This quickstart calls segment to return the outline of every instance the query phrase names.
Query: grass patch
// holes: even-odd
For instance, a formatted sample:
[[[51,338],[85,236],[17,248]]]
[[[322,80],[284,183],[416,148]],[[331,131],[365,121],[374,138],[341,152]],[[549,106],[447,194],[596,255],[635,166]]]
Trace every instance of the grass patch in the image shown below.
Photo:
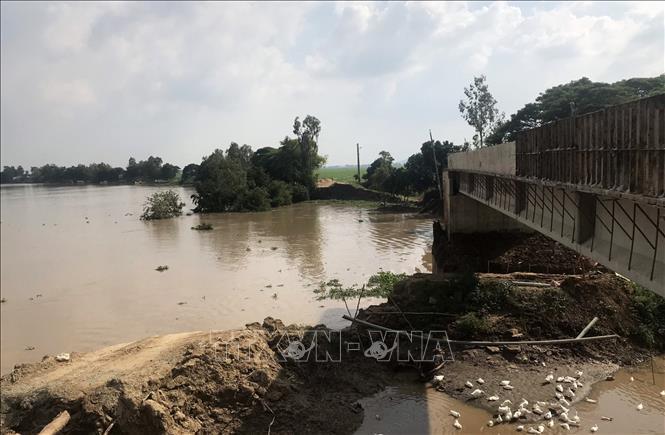
[[[357,174],[357,166],[335,166],[333,167],[328,167],[320,168],[317,175],[319,179],[329,178],[336,181],[353,184],[358,184],[358,183],[354,176]],[[367,165],[361,165],[361,177],[366,173]]]

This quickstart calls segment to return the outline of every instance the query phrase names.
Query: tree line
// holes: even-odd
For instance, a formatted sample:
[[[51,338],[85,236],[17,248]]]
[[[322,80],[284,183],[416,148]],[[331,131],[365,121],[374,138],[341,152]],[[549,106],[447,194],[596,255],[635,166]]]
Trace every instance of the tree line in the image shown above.
[[[586,77],[550,88],[540,93],[534,102],[528,103],[507,119],[498,108],[498,103],[489,90],[485,76],[474,77],[473,82],[464,89],[464,97],[460,101],[458,107],[462,117],[475,129],[471,144],[465,140],[460,146],[446,140],[429,141],[422,144],[420,152],[412,155],[402,167],[396,167],[392,156],[386,151],[379,152],[379,156],[368,168],[362,183],[365,187],[405,196],[419,193],[436,188],[437,174],[447,166],[447,158],[450,153],[465,151],[471,146],[478,148],[515,140],[517,133],[522,130],[534,128],[559,119],[580,115],[637,99],[665,93],[665,74],[656,77],[646,78],[632,78],[611,83],[595,82]]]
[[[57,183],[61,184],[80,183],[124,183],[167,181],[173,181],[181,171],[178,166],[163,162],[162,158],[151,156],[146,160],[137,161],[131,157],[126,168],[112,166],[106,163],[92,163],[88,165],[80,164],[68,167],[51,164],[47,164],[40,167],[31,167],[29,171],[25,170],[22,166],[5,166],[0,173],[0,182],[5,183]]]

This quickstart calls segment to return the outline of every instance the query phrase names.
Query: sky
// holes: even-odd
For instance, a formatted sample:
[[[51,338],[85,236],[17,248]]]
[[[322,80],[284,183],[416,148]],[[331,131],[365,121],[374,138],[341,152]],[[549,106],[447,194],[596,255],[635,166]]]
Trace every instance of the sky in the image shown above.
[[[460,143],[473,137],[473,130],[460,116],[457,104],[474,76],[484,74],[501,110],[510,115],[547,88],[586,76],[593,80],[611,82],[626,78],[655,76],[665,72],[665,2],[633,3],[566,2],[336,3],[309,2],[139,3],[2,2],[0,8],[0,164],[34,166],[50,163],[65,165],[103,161],[124,167],[130,155],[140,160],[154,154],[182,167],[234,142],[254,147],[275,146],[292,131],[293,118],[309,114],[321,119],[320,153],[327,156],[329,165],[356,163],[355,144],[360,142],[362,163],[371,162],[381,150],[387,150],[400,162],[418,150],[431,128],[434,137]]]

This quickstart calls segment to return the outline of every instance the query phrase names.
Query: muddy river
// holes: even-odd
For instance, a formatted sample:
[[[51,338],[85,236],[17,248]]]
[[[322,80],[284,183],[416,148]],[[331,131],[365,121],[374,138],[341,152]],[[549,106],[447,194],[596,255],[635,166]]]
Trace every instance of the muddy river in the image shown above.
[[[430,270],[431,220],[398,213],[384,214],[357,203],[303,203],[262,213],[195,215],[160,221],[146,222],[138,220],[146,196],[159,188],[143,186],[81,186],[51,187],[31,185],[1,186],[1,229],[0,293],[7,301],[1,304],[1,371],[6,374],[17,362],[39,361],[44,354],[88,350],[153,335],[181,331],[236,328],[268,316],[279,317],[286,323],[326,324],[333,327],[346,325],[340,317],[345,311],[342,303],[316,300],[312,291],[322,281],[336,278],[346,284],[363,283],[380,269],[408,273]],[[213,231],[194,231],[190,227],[206,221],[215,226]],[[191,208],[189,189],[175,188]],[[160,264],[170,267],[164,272],[154,271]]]
[[[415,376],[406,374],[396,379],[395,384],[374,396],[361,401],[365,410],[365,420],[356,435],[378,434],[505,434],[519,433],[516,429],[519,424],[524,425],[523,433],[536,424],[520,423],[503,424],[488,427],[487,423],[492,416],[486,411],[464,403],[415,381]],[[579,402],[571,407],[570,415],[578,414],[580,418],[580,427],[568,431],[561,427],[558,420],[553,428],[546,427],[545,434],[591,433],[590,427],[598,425],[598,434],[623,434],[628,435],[665,433],[665,398],[659,394],[665,389],[665,355],[654,359],[654,371],[649,363],[633,370],[623,369],[616,373],[614,381],[602,381],[594,385],[589,396],[598,403]],[[450,414],[450,409],[460,413],[461,430],[453,427],[454,419]],[[601,420],[603,416],[612,418],[612,421]],[[640,411],[636,408],[640,403],[644,406]]]

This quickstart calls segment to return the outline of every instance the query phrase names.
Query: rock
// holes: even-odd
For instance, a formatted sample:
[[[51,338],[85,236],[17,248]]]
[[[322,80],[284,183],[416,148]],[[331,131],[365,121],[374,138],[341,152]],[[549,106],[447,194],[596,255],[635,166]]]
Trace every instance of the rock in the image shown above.
[[[495,346],[486,346],[486,350],[490,353],[496,354],[501,352],[500,348]]]
[[[250,330],[260,330],[262,327],[260,323],[258,322],[252,322],[254,323],[249,323],[245,325],[246,328]]]
[[[519,345],[507,345],[505,346],[506,350],[507,350],[512,353],[520,353],[521,351],[521,346]]]
[[[70,360],[70,354],[68,353],[63,353],[56,355],[55,360],[58,362],[69,362]]]

